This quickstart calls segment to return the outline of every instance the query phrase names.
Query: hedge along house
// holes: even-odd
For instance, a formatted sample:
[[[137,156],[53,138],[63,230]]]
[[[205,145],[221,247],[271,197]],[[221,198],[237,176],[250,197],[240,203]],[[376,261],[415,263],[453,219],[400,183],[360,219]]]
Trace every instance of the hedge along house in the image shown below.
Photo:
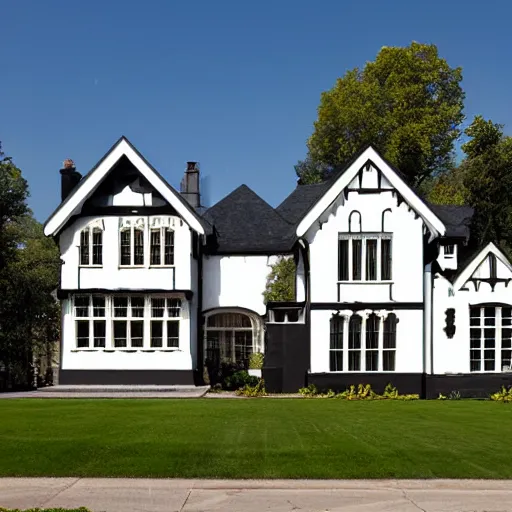
[[[399,173],[370,146],[360,153],[340,172],[322,184],[300,185],[275,210],[244,184],[208,210],[201,208],[198,167],[189,161],[180,193],[173,189],[123,136],[83,179],[69,163],[62,171],[62,203],[46,223],[45,233],[58,239],[63,261],[59,294],[62,304],[61,384],[188,384],[201,381],[203,366],[230,360],[246,366],[251,352],[265,352],[264,377],[270,391],[293,391],[310,382],[323,388],[344,389],[348,384],[369,383],[380,390],[390,381],[402,391],[428,396],[457,389],[470,397],[484,394],[512,380],[511,366],[512,268],[506,257],[493,245],[472,253],[467,247],[472,209],[465,207],[427,205],[406,183]],[[282,255],[296,259],[296,296],[294,302],[264,304],[263,293],[272,264]]]

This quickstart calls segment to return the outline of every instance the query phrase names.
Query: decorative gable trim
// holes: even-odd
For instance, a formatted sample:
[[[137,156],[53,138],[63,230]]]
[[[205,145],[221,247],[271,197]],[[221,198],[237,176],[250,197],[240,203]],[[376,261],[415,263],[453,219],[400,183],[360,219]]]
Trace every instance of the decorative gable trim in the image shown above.
[[[403,198],[410,206],[424,221],[430,232],[431,241],[438,236],[443,236],[446,231],[445,225],[405,182],[393,168],[379,154],[373,147],[369,146],[342,172],[327,191],[316,203],[299,223],[296,232],[297,236],[302,237],[314,223],[331,205],[337,198],[354,180],[365,166],[372,165],[382,173],[396,191],[398,197]]]
[[[79,213],[84,202],[96,189],[122,156],[126,156],[137,169],[187,223],[190,227],[200,234],[206,233],[199,217],[183,198],[165,180],[123,135],[116,143],[89,173],[82,179],[77,187],[55,211],[45,223],[44,232],[46,236],[55,236],[71,217]]]
[[[471,278],[474,273],[489,255],[492,254],[504,264],[512,274],[512,265],[508,259],[501,250],[498,249],[494,243],[491,242],[481,250],[466,267],[456,279],[453,286],[455,290],[461,289]],[[475,284],[475,290],[478,292],[479,282]],[[510,280],[498,279],[494,279],[494,281],[508,281]],[[494,285],[492,287],[494,290]]]

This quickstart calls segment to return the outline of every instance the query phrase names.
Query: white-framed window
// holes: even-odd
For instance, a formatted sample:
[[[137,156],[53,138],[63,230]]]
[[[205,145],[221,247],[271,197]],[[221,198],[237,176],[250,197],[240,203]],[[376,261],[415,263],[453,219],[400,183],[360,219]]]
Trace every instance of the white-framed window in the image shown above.
[[[357,313],[346,315],[334,314],[330,321],[330,356],[329,367],[331,372],[392,372],[396,370],[396,336],[398,319],[394,313],[380,312],[379,314],[373,313],[361,315]]]
[[[72,298],[73,302],[72,312],[75,325],[75,343],[76,349],[143,350],[174,350],[180,347],[180,322],[182,318],[183,305],[181,298],[149,295],[119,295],[76,295]]]
[[[97,226],[89,226],[80,231],[80,266],[102,266],[103,263],[102,256],[103,231]]]
[[[470,372],[496,372],[512,370],[512,306],[504,306],[485,305],[470,306]]]
[[[175,348],[179,347],[179,322],[181,314],[181,300],[172,298],[163,298],[157,297],[151,299],[151,303],[150,344],[151,348]]]
[[[74,297],[74,311],[76,339],[76,347],[81,349],[100,348],[105,348],[106,344],[106,316],[105,297],[92,295],[80,295]]]
[[[144,266],[144,226],[128,226],[120,229],[120,266]]]
[[[170,266],[174,265],[174,230],[168,227],[160,227],[150,229],[150,266]]]
[[[392,281],[392,233],[339,233],[338,238],[338,282],[385,281]]]

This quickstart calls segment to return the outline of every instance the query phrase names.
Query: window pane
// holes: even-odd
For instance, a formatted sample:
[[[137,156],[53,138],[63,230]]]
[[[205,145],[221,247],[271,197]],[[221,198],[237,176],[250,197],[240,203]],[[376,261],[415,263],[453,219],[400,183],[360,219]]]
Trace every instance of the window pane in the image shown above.
[[[89,300],[90,302],[89,296],[75,296],[74,301],[75,317],[89,317]]]
[[[166,227],[164,234],[164,244],[165,244],[164,248],[165,262],[164,260],[165,265],[174,265],[174,231]]]
[[[366,239],[366,280],[372,281],[377,279],[377,239]]]
[[[89,320],[83,321],[84,320],[76,321],[76,344],[77,348],[89,348]]]
[[[338,247],[338,281],[347,281],[349,278],[349,267],[348,263],[349,249],[349,240],[339,240]]]
[[[338,316],[334,316],[330,321],[330,349],[338,349],[338,350],[343,348],[343,335],[344,319]]]
[[[220,363],[221,358],[220,349],[220,339],[221,333],[218,331],[206,331],[206,363],[213,367],[217,367]]]
[[[359,351],[349,351],[348,358],[349,356],[349,371],[360,371],[360,363],[361,355]]]
[[[484,350],[484,370],[487,371],[494,371],[495,369],[495,351],[493,350]]]
[[[384,350],[383,353],[383,371],[395,371],[395,362],[396,352],[393,350]]]
[[[496,308],[492,307],[485,307],[484,310],[484,324],[487,325],[495,325]]]
[[[161,230],[159,229],[153,230],[151,230],[150,249],[150,265],[161,265]]]
[[[167,347],[172,348],[170,347],[179,348],[179,320],[175,321],[167,321]]]
[[[144,231],[140,229],[134,229],[134,265],[144,265]]]
[[[127,317],[128,303],[128,298],[126,297],[114,297],[114,316],[117,317]]]
[[[366,322],[366,349],[378,349],[379,325],[380,321],[376,314],[371,314],[368,318]]]
[[[106,324],[105,320],[95,320],[93,323],[94,335],[93,333],[94,339],[94,348],[105,348],[106,332]]]
[[[165,298],[152,298],[151,301],[151,316],[157,318],[162,317],[164,316],[165,306]]]
[[[470,325],[473,326],[477,326],[481,325],[481,308],[477,307],[471,307],[470,310]]]
[[[506,325],[508,326],[512,325],[512,308],[507,307],[503,307],[505,308],[502,308],[502,325]]]
[[[331,350],[330,353],[330,371],[342,371],[343,367],[343,351],[341,350]]]
[[[378,371],[378,351],[376,350],[369,350],[371,351],[366,351],[366,371]]]
[[[163,348],[163,321],[151,321],[151,348]]]
[[[389,239],[381,239],[381,280],[392,280],[392,264],[391,253],[392,241]]]
[[[100,317],[104,318],[105,316],[105,297],[93,296],[92,300],[93,304],[93,316],[96,317]]]
[[[93,265],[102,265],[102,230],[95,228],[93,231],[93,248],[92,246],[93,252]]]
[[[131,329],[131,346],[135,348],[143,348],[143,340],[144,322],[138,320],[136,321],[131,321],[130,327]]]
[[[121,239],[120,244],[121,254],[120,265],[130,265],[131,263],[130,255],[131,255],[131,229],[126,229],[121,231],[120,235]]]
[[[496,330],[488,328],[484,329],[484,344],[485,348],[494,348],[495,346],[495,331]]]
[[[171,317],[180,317],[181,313],[181,301],[180,299],[172,298],[168,298],[167,300],[168,316]]]
[[[390,313],[384,321],[383,340],[383,349],[396,349],[396,329],[397,319],[395,313]]]
[[[144,317],[144,297],[131,297],[131,316],[134,317]]]
[[[490,278],[496,278],[497,276],[497,263],[496,256],[493,254],[489,254],[489,264]]]
[[[362,268],[361,264],[362,260],[362,240],[358,239],[352,239],[352,278],[355,282],[361,280],[361,274]]]
[[[507,370],[509,370],[512,363],[512,350],[502,350],[502,371]]]
[[[123,348],[127,347],[127,321],[113,321],[114,335],[114,347],[119,348]]]
[[[470,347],[475,349],[481,347],[481,329],[479,328],[471,328],[470,331]]]
[[[349,326],[349,349],[361,349],[361,323],[362,319],[357,315],[352,315],[350,319]]]
[[[213,315],[209,316],[207,320],[207,327],[212,328],[226,328],[230,327],[239,328],[253,328],[249,317],[245,315],[237,313],[220,313]]]
[[[89,265],[89,229],[84,229],[80,235],[80,265]]]
[[[234,357],[236,362],[241,364],[247,367],[248,365],[249,358],[252,352],[253,341],[252,338],[252,331],[234,331],[235,352]]]
[[[472,359],[470,363],[470,371],[473,372],[477,371],[481,371],[481,363],[479,358],[477,359]]]

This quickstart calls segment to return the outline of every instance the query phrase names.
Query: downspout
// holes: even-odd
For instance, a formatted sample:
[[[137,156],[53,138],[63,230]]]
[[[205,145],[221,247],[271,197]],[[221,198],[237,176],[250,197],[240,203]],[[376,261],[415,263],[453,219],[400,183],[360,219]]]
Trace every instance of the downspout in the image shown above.
[[[310,312],[311,298],[310,273],[310,257],[309,244],[307,240],[303,238],[300,239],[304,247],[301,250],[303,254],[304,269],[305,279],[305,317],[306,327],[308,331],[309,345],[309,355],[308,359],[309,361],[308,372],[312,371],[311,370],[311,324],[310,320],[311,316]]]
[[[204,347],[202,314],[203,300],[203,252],[202,235],[197,236],[198,254],[197,291],[198,289],[197,298],[197,325],[196,329],[197,337],[196,341],[197,345],[196,349],[197,359],[196,367],[198,368],[198,382],[202,382],[204,384],[203,380],[204,366]]]

